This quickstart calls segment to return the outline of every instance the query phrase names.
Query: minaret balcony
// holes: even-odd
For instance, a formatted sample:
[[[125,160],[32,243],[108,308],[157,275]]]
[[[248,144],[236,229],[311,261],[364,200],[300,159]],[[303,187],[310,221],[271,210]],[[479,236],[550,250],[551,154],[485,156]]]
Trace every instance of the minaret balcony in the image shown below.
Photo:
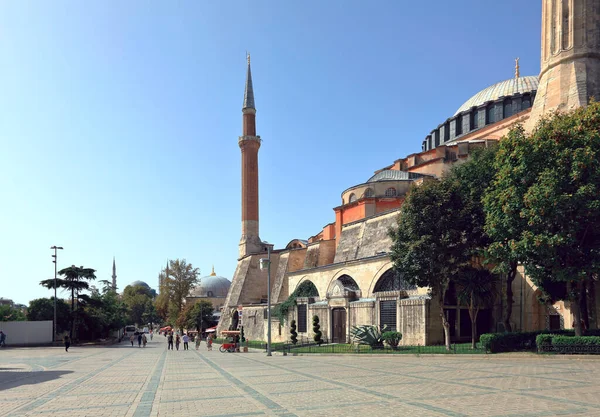
[[[239,136],[238,143],[240,145],[245,142],[257,142],[260,146],[260,144],[262,141],[263,140],[259,137],[261,136],[257,136],[241,135],[243,136]]]

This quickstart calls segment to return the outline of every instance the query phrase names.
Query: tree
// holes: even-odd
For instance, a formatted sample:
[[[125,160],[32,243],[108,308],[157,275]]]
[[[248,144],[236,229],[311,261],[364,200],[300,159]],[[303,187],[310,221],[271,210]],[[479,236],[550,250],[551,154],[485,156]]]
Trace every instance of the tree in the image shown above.
[[[75,303],[76,297],[79,298],[80,291],[87,290],[91,287],[87,281],[96,280],[95,269],[80,267],[73,266],[58,271],[58,274],[64,277],[60,279],[50,279],[39,282],[43,286],[50,289],[54,289],[56,287],[71,291],[71,306],[70,329],[70,337],[72,341],[77,319],[77,311],[75,308]]]
[[[517,268],[521,259],[517,244],[528,223],[520,214],[524,208],[524,198],[528,183],[534,176],[530,169],[527,151],[521,144],[526,136],[523,127],[517,124],[500,143],[495,158],[493,169],[494,177],[483,198],[485,215],[486,215],[485,230],[491,241],[487,253],[487,257],[494,265],[494,271],[504,277],[505,307],[502,320],[505,331],[509,332],[513,330],[510,321],[512,313],[513,301],[512,285],[517,273]]]
[[[30,301],[27,311],[27,320],[32,321],[54,320],[54,297],[48,298],[41,298]],[[63,300],[58,298],[56,305],[57,316],[56,331],[57,333],[61,333],[69,329],[69,324],[70,312],[69,305]]]
[[[142,319],[144,323],[149,323],[151,328],[152,326],[160,321],[160,317],[157,312],[154,304],[152,300],[147,300],[144,313],[142,317]]]
[[[313,318],[313,328],[314,336],[313,338],[316,343],[320,345],[323,341],[322,340],[322,333],[320,330],[319,318],[316,314]]]
[[[423,287],[429,287],[433,298],[438,304],[440,317],[443,325],[446,348],[450,351],[450,327],[444,311],[444,299],[450,280],[457,277],[470,262],[472,254],[466,238],[467,225],[469,218],[464,216],[461,195],[455,181],[443,179],[439,181],[432,180],[412,188],[403,205],[398,220],[397,227],[392,228],[389,232],[392,239],[391,256],[395,270],[404,277],[408,284]]]
[[[156,312],[153,303],[153,297],[154,291],[144,285],[127,285],[123,292],[123,301],[127,306],[129,313],[130,322],[140,325],[148,323],[146,316],[150,315],[153,320],[156,318]]]
[[[476,349],[477,329],[477,318],[480,310],[493,304],[496,294],[496,280],[494,276],[488,269],[468,267],[456,281],[457,289],[457,297],[460,303],[467,306],[471,322],[472,349]]]
[[[290,324],[290,338],[293,345],[297,344],[297,333],[296,328],[297,330],[296,321],[294,320],[292,320]]]
[[[195,328],[200,334],[207,328],[214,325],[214,317],[213,319],[214,309],[212,303],[206,300],[202,300],[192,305],[186,310],[185,321],[185,326],[188,328]]]
[[[177,259],[169,262],[168,274],[166,276],[164,281],[168,289],[168,292],[170,296],[171,311],[169,312],[175,314],[175,318],[179,317],[180,313],[182,312],[185,299],[198,281],[199,269],[195,268],[184,259],[181,260]]]
[[[499,155],[497,180],[505,185],[505,192],[508,196],[499,207],[512,214],[507,216],[497,215],[505,228],[512,232],[508,237],[509,244],[525,267],[526,272],[536,285],[542,287],[549,281],[566,283],[568,300],[575,317],[574,324],[576,335],[582,335],[581,306],[585,304],[588,285],[600,271],[600,136],[598,132],[600,124],[600,104],[592,101],[589,106],[564,114],[556,114],[541,120],[530,135],[521,128],[515,129],[503,144],[503,152]],[[511,206],[514,196],[522,197],[522,204],[515,207]]]
[[[19,309],[13,307],[9,305],[0,305],[0,321],[25,321],[26,317],[24,313]]]

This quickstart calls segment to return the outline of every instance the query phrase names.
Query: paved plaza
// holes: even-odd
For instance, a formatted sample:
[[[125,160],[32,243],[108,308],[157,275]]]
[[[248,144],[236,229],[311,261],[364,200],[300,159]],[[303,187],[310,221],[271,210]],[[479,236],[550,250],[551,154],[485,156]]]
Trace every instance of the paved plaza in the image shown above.
[[[545,358],[518,356],[440,356],[434,357],[405,355],[383,356],[267,356],[259,351],[242,354],[220,353],[217,348],[208,353],[204,344],[198,352],[191,345],[189,351],[167,351],[164,336],[158,336],[145,348],[132,347],[125,343],[117,346],[71,347],[69,354],[60,348],[9,348],[0,350],[0,416],[174,416],[346,416],[350,415],[429,416],[600,416],[600,360],[554,357]]]

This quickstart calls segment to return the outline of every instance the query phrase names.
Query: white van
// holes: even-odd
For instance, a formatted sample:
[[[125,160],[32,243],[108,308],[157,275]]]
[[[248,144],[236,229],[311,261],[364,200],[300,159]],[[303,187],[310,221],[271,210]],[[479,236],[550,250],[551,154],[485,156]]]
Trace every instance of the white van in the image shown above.
[[[137,329],[135,325],[129,325],[125,327],[123,338],[129,338],[130,336],[135,334],[137,331]]]

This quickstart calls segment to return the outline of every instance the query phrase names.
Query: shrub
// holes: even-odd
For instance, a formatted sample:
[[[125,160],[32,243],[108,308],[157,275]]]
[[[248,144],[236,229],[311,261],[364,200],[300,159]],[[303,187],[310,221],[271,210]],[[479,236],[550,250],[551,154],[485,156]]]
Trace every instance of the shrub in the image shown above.
[[[382,338],[386,343],[392,347],[392,349],[397,349],[398,345],[402,338],[402,333],[393,331],[389,331],[382,334]]]
[[[596,336],[582,336],[578,337],[574,336],[565,336],[557,335],[552,338],[552,343],[555,352],[560,353],[587,353],[584,347],[598,347],[598,350],[600,350],[600,337]],[[582,347],[582,349],[574,350],[573,347]]]
[[[316,314],[313,318],[313,328],[314,336],[313,338],[316,343],[320,345],[322,342],[322,332],[320,331],[319,318]]]
[[[290,333],[291,337],[290,338],[293,345],[294,343],[294,346],[297,342],[297,335],[296,328],[297,328],[295,319],[294,321],[293,319],[290,324]]]
[[[482,334],[480,337],[480,343],[485,350],[491,353],[498,353],[503,352],[537,350],[536,339],[538,335],[543,334],[572,335],[574,334],[574,330],[557,330],[553,331],[545,330],[544,331],[530,332],[496,333],[492,333]]]
[[[549,334],[541,333],[543,334],[539,334],[536,338],[536,346],[538,350],[543,347],[547,347],[552,345],[552,340],[555,335],[556,334]]]
[[[242,343],[246,342],[246,340],[244,332],[244,328],[242,325],[240,333],[240,338]]]
[[[383,349],[383,338],[381,332],[377,326],[367,325],[363,325],[361,326],[353,326],[349,333],[352,335],[354,341],[359,344],[363,344],[368,345],[373,349]],[[387,326],[383,326],[385,327],[381,330],[385,330]]]

